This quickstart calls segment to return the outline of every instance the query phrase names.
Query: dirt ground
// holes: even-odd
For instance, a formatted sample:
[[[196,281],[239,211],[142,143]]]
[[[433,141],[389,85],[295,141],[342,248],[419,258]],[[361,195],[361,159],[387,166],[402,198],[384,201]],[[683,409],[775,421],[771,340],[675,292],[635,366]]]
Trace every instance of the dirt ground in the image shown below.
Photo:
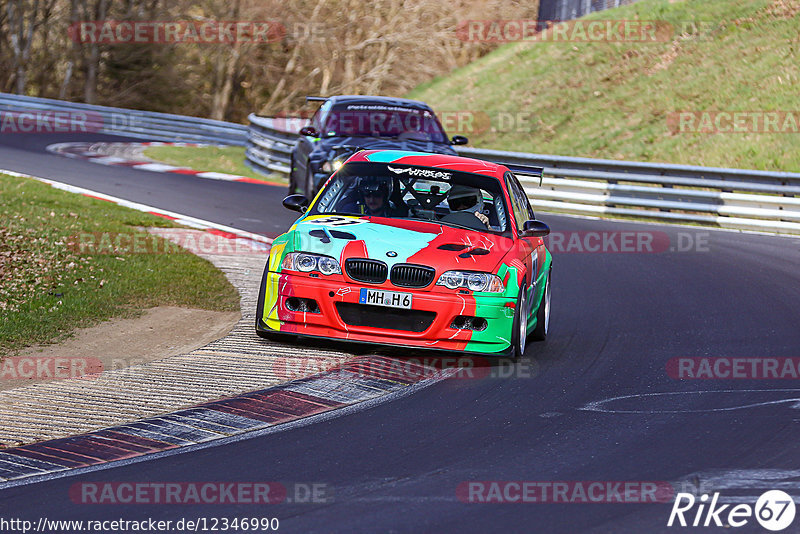
[[[88,373],[122,368],[189,352],[227,335],[241,317],[240,312],[220,312],[164,306],[146,310],[141,317],[130,319],[114,319],[93,327],[77,330],[73,336],[61,344],[30,347],[5,360],[0,368],[0,391],[44,381],[78,377]]]

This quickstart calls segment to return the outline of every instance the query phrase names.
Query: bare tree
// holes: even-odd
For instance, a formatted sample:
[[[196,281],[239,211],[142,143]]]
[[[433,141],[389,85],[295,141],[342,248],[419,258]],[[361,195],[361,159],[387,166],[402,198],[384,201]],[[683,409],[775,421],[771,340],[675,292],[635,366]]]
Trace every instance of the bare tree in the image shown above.
[[[5,11],[8,30],[8,39],[12,55],[13,89],[16,94],[25,94],[27,83],[28,67],[34,40],[34,33],[41,23],[39,0],[34,0],[30,3],[24,0],[8,0]]]
[[[345,93],[403,95],[420,83],[468,63],[493,49],[497,44],[463,41],[456,29],[468,19],[536,18],[537,2],[528,3],[521,0],[452,0],[445,10],[438,0],[181,0],[4,0],[0,12],[0,89],[126,107],[164,111],[242,121],[251,110],[266,114],[295,112],[304,109],[306,94],[332,95]],[[67,30],[80,22],[109,20],[142,21],[270,21],[284,27],[287,34],[275,42],[191,43],[110,43],[82,42]]]

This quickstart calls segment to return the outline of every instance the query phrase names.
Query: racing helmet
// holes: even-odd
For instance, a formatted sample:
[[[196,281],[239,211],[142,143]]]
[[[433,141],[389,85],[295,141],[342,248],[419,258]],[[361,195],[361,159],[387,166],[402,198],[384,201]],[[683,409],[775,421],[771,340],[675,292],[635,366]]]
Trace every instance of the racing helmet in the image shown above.
[[[392,180],[390,177],[376,176],[366,176],[360,178],[358,186],[359,193],[363,196],[377,193],[384,197],[383,198],[388,199],[392,192]]]
[[[479,189],[467,186],[456,184],[449,191],[447,201],[451,211],[482,211],[483,207],[483,200],[482,195]]]

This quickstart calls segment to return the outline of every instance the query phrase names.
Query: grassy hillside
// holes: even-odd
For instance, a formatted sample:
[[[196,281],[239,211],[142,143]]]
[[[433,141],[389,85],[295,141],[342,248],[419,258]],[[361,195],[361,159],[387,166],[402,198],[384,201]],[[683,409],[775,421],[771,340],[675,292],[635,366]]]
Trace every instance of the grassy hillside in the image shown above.
[[[234,311],[239,308],[239,295],[224,274],[203,258],[167,246],[160,238],[148,237],[139,228],[152,226],[171,227],[176,225],[166,219],[54,188],[30,179],[0,174],[0,300],[0,358],[28,345],[60,341],[78,327],[89,327],[109,318],[134,316],[144,309],[161,305],[179,306],[211,310]],[[108,239],[106,249],[82,251],[74,245],[89,237],[88,242],[103,243],[102,238]],[[113,242],[123,243],[120,249],[110,254]],[[137,238],[140,252],[132,245]]]
[[[508,44],[465,68],[416,88],[409,96],[427,101],[439,112],[448,111],[485,113],[492,119],[494,130],[469,134],[471,146],[551,154],[762,169],[800,171],[800,133],[739,133],[677,133],[667,125],[671,113],[683,111],[793,111],[800,119],[800,0],[644,0],[629,6],[592,14],[588,19],[633,19],[667,21],[674,28],[691,28],[694,21],[699,31],[675,32],[664,42],[627,43],[521,42]],[[509,127],[497,124],[501,113],[528,113],[529,120]]]

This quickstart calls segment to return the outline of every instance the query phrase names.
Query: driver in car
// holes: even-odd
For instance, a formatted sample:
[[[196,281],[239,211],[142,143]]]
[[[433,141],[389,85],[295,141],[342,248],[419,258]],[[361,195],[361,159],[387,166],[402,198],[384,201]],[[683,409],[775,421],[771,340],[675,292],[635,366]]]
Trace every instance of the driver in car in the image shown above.
[[[406,214],[395,206],[390,199],[393,190],[391,178],[385,177],[361,177],[358,187],[359,195],[362,201],[359,206],[360,212],[365,215],[385,217],[390,217],[405,216]]]
[[[479,219],[482,223],[488,227],[489,217],[482,212],[483,204],[483,198],[479,189],[467,186],[456,184],[450,189],[447,200],[451,213],[467,213],[473,215]]]

